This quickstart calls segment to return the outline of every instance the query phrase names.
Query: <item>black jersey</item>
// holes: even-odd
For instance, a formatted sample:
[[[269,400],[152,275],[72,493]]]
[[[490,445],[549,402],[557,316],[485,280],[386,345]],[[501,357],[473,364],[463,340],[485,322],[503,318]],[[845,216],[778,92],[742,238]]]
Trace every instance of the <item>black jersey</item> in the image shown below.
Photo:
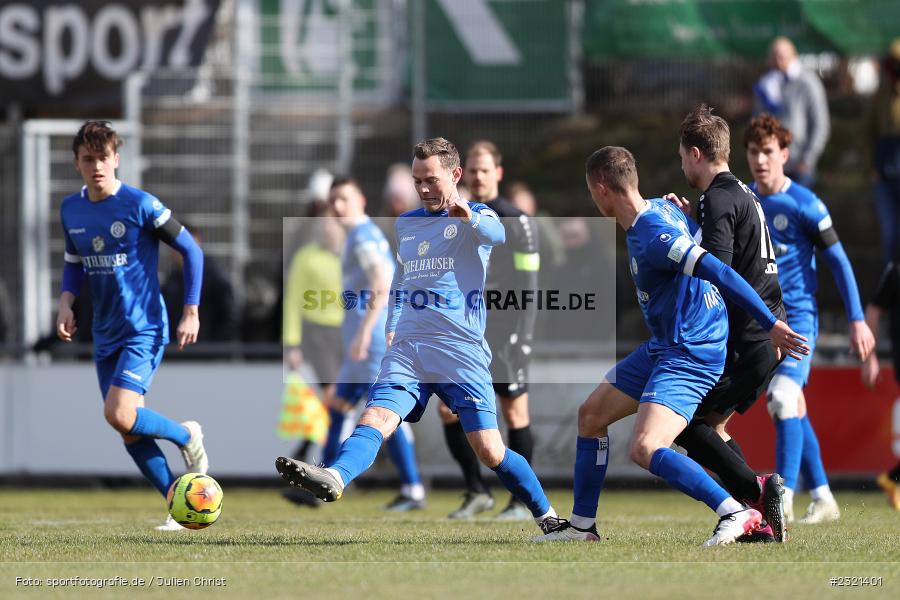
[[[701,229],[701,246],[737,272],[752,286],[775,316],[782,321],[786,319],[778,277],[775,253],[763,211],[758,199],[748,187],[728,171],[717,174],[709,187],[700,197],[697,208],[697,216]],[[767,339],[768,335],[756,321],[741,308],[726,299],[726,305],[729,317],[729,347],[738,342],[749,342]]]
[[[506,243],[493,248],[488,265],[485,288],[489,294],[493,291],[501,293],[504,298],[510,293],[515,293],[517,298],[522,298],[522,290],[538,290],[539,242],[536,224],[532,218],[528,216],[503,197],[499,197],[485,204],[500,216],[506,231]],[[515,334],[518,343],[528,343],[532,338],[536,313],[536,305],[531,301],[525,310],[489,310],[486,336],[491,341],[509,342],[509,337]]]
[[[888,264],[881,276],[875,295],[871,303],[889,313],[890,319],[889,327],[895,371],[895,375],[900,382],[900,262],[895,261]]]

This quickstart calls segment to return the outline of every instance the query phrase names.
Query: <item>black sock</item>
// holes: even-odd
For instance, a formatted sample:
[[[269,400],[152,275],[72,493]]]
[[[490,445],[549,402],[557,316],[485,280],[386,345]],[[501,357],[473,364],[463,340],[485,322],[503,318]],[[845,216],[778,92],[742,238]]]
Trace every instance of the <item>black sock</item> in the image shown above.
[[[746,458],[740,446],[734,438],[730,438],[726,443],[732,450],[732,451],[736,453],[741,460],[746,463]]]
[[[718,475],[727,491],[736,499],[740,501],[747,500],[756,501],[761,493],[755,473],[749,467],[721,438],[711,426],[701,421],[692,421],[684,431],[675,439],[675,443],[687,450],[688,456],[704,467]]]
[[[889,472],[889,477],[894,481],[900,483],[900,462]]]
[[[532,459],[534,442],[529,424],[524,427],[515,429],[510,428],[508,432],[508,445],[509,449],[523,456],[530,465]]]
[[[470,445],[460,422],[444,425],[444,433],[446,442],[452,456],[460,466],[465,481],[466,489],[471,492],[480,493],[490,493],[488,488],[481,476],[479,461]]]
[[[306,462],[308,462],[307,457],[309,452],[312,447],[312,442],[308,440],[304,440],[297,448],[293,455],[293,458]]]

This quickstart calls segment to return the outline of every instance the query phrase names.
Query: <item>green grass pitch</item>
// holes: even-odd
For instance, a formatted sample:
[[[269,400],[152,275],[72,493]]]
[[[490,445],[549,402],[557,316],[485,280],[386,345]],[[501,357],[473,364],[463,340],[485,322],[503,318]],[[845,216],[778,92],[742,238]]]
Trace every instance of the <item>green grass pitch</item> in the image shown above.
[[[393,492],[350,489],[342,501],[313,510],[296,507],[282,500],[275,489],[226,489],[221,521],[204,531],[156,532],[151,529],[165,517],[162,501],[151,491],[0,491],[0,597],[95,597],[99,590],[76,582],[50,589],[50,578],[124,578],[129,587],[105,587],[99,596],[170,597],[188,594],[244,598],[433,598],[518,600],[524,598],[760,598],[896,597],[900,579],[900,514],[889,509],[880,493],[838,493],[844,517],[838,524],[792,527],[786,545],[739,545],[710,549],[700,547],[716,523],[709,509],[679,494],[665,491],[609,491],[601,497],[600,543],[532,544],[528,540],[539,531],[532,523],[500,523],[487,518],[453,523],[443,517],[460,502],[457,492],[431,492],[427,510],[405,514],[387,514],[377,508],[391,498]],[[831,586],[832,577],[882,578],[878,586]],[[565,517],[571,508],[571,492],[553,489],[550,499]],[[17,583],[17,577],[41,579],[40,588]],[[802,515],[807,497],[798,496],[795,509]],[[141,591],[130,585],[135,577],[145,580]],[[223,586],[193,578],[225,579]],[[507,499],[497,490],[498,506]]]

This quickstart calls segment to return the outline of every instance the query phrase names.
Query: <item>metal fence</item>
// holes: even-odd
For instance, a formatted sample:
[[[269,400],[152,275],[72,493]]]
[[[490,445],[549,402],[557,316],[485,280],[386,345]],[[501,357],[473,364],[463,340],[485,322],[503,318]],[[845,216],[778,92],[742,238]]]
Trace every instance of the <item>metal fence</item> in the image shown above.
[[[699,100],[714,102],[726,115],[747,113],[750,84],[761,69],[759,61],[736,58],[585,64],[580,53],[585,0],[510,2],[456,2],[449,0],[228,0],[221,4],[216,33],[202,68],[190,71],[159,71],[134,76],[127,85],[125,117],[138,128],[125,145],[135,156],[123,158],[123,168],[135,168],[127,179],[163,199],[178,217],[200,231],[205,252],[224,265],[244,307],[245,339],[277,342],[278,299],[280,295],[282,217],[305,215],[310,175],[319,168],[356,175],[369,199],[369,213],[379,214],[385,172],[392,163],[409,161],[412,140],[432,135],[448,136],[462,149],[474,139],[491,138],[505,151],[508,177],[530,180],[541,157],[539,189],[551,214],[565,216],[573,205],[589,210],[579,178],[567,175],[583,161],[584,117],[616,121],[620,115],[648,118],[660,113],[679,114]],[[0,266],[0,341],[29,342],[50,323],[60,263],[55,253],[33,273],[26,266],[38,259],[20,256],[20,250],[39,253],[40,238],[23,238],[21,207],[37,210],[48,231],[54,231],[59,199],[79,186],[65,152],[77,124],[70,123],[71,130],[49,141],[47,165],[18,165],[18,155],[33,161],[16,127],[0,128],[0,145],[8,150],[0,161],[2,247],[10,259]],[[37,185],[44,205],[34,209],[18,184]],[[667,130],[665,144],[646,142],[655,132],[638,132],[647,146],[669,145],[675,133]],[[669,160],[665,172],[681,181],[676,162]],[[59,253],[61,240],[51,235],[47,252]]]

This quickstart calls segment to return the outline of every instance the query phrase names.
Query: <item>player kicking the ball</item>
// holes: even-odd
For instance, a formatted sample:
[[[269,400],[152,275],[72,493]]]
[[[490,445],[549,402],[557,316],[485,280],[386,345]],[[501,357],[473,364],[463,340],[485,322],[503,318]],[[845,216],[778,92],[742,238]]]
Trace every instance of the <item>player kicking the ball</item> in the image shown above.
[[[640,305],[652,337],[619,363],[579,408],[574,481],[574,506],[570,523],[564,521],[534,541],[599,540],[595,522],[599,496],[605,479],[609,448],[608,427],[618,420],[638,412],[629,455],[638,464],[694,499],[704,502],[721,517],[705,546],[728,544],[758,528],[763,518],[759,511],[745,507],[726,492],[695,461],[669,448],[690,421],[701,400],[717,381],[725,365],[728,318],[719,290],[750,313],[769,335],[774,346],[791,355],[808,352],[801,337],[774,316],[751,286],[731,269],[693,242],[686,217],[673,205],[662,199],[645,200],[639,195],[637,171],[632,154],[624,148],[606,147],[593,153],[586,162],[586,179],[591,196],[602,215],[613,217],[626,232],[630,266]]]
[[[176,331],[179,349],[196,341],[199,328],[198,309],[202,279],[203,253],[192,237],[171,215],[171,211],[152,195],[119,182],[114,175],[119,163],[119,138],[108,122],[90,121],[83,125],[73,140],[74,165],[84,181],[84,188],[62,200],[61,219],[65,242],[65,261],[57,322],[58,337],[69,343],[77,328],[71,307],[87,273],[93,301],[94,356],[107,422],[122,435],[126,450],[150,483],[164,496],[175,479],[155,439],[160,438],[174,442],[181,450],[188,472],[207,473],[208,464],[200,425],[192,420],[180,424],[144,406],[144,398],[169,340],[167,315],[157,279],[160,240],[175,248],[184,258],[185,297],[183,315]],[[181,530],[181,526],[170,517],[157,530]]]
[[[339,500],[346,485],[371,466],[384,439],[395,431],[403,419],[414,423],[420,418],[431,395],[436,394],[459,418],[468,440],[479,459],[495,473],[514,496],[524,504],[545,534],[561,524],[533,471],[522,456],[506,448],[498,430],[494,394],[488,367],[492,355],[484,339],[486,316],[483,295],[487,265],[492,248],[505,242],[505,230],[496,213],[482,204],[464,202],[456,189],[462,173],[457,147],[441,137],[419,143],[414,150],[413,177],[423,207],[401,215],[396,224],[399,264],[392,283],[385,337],[389,346],[376,380],[369,393],[367,405],[351,437],[342,444],[337,460],[327,469],[283,457],[276,459],[276,469],[290,484],[301,486],[326,501]]]

